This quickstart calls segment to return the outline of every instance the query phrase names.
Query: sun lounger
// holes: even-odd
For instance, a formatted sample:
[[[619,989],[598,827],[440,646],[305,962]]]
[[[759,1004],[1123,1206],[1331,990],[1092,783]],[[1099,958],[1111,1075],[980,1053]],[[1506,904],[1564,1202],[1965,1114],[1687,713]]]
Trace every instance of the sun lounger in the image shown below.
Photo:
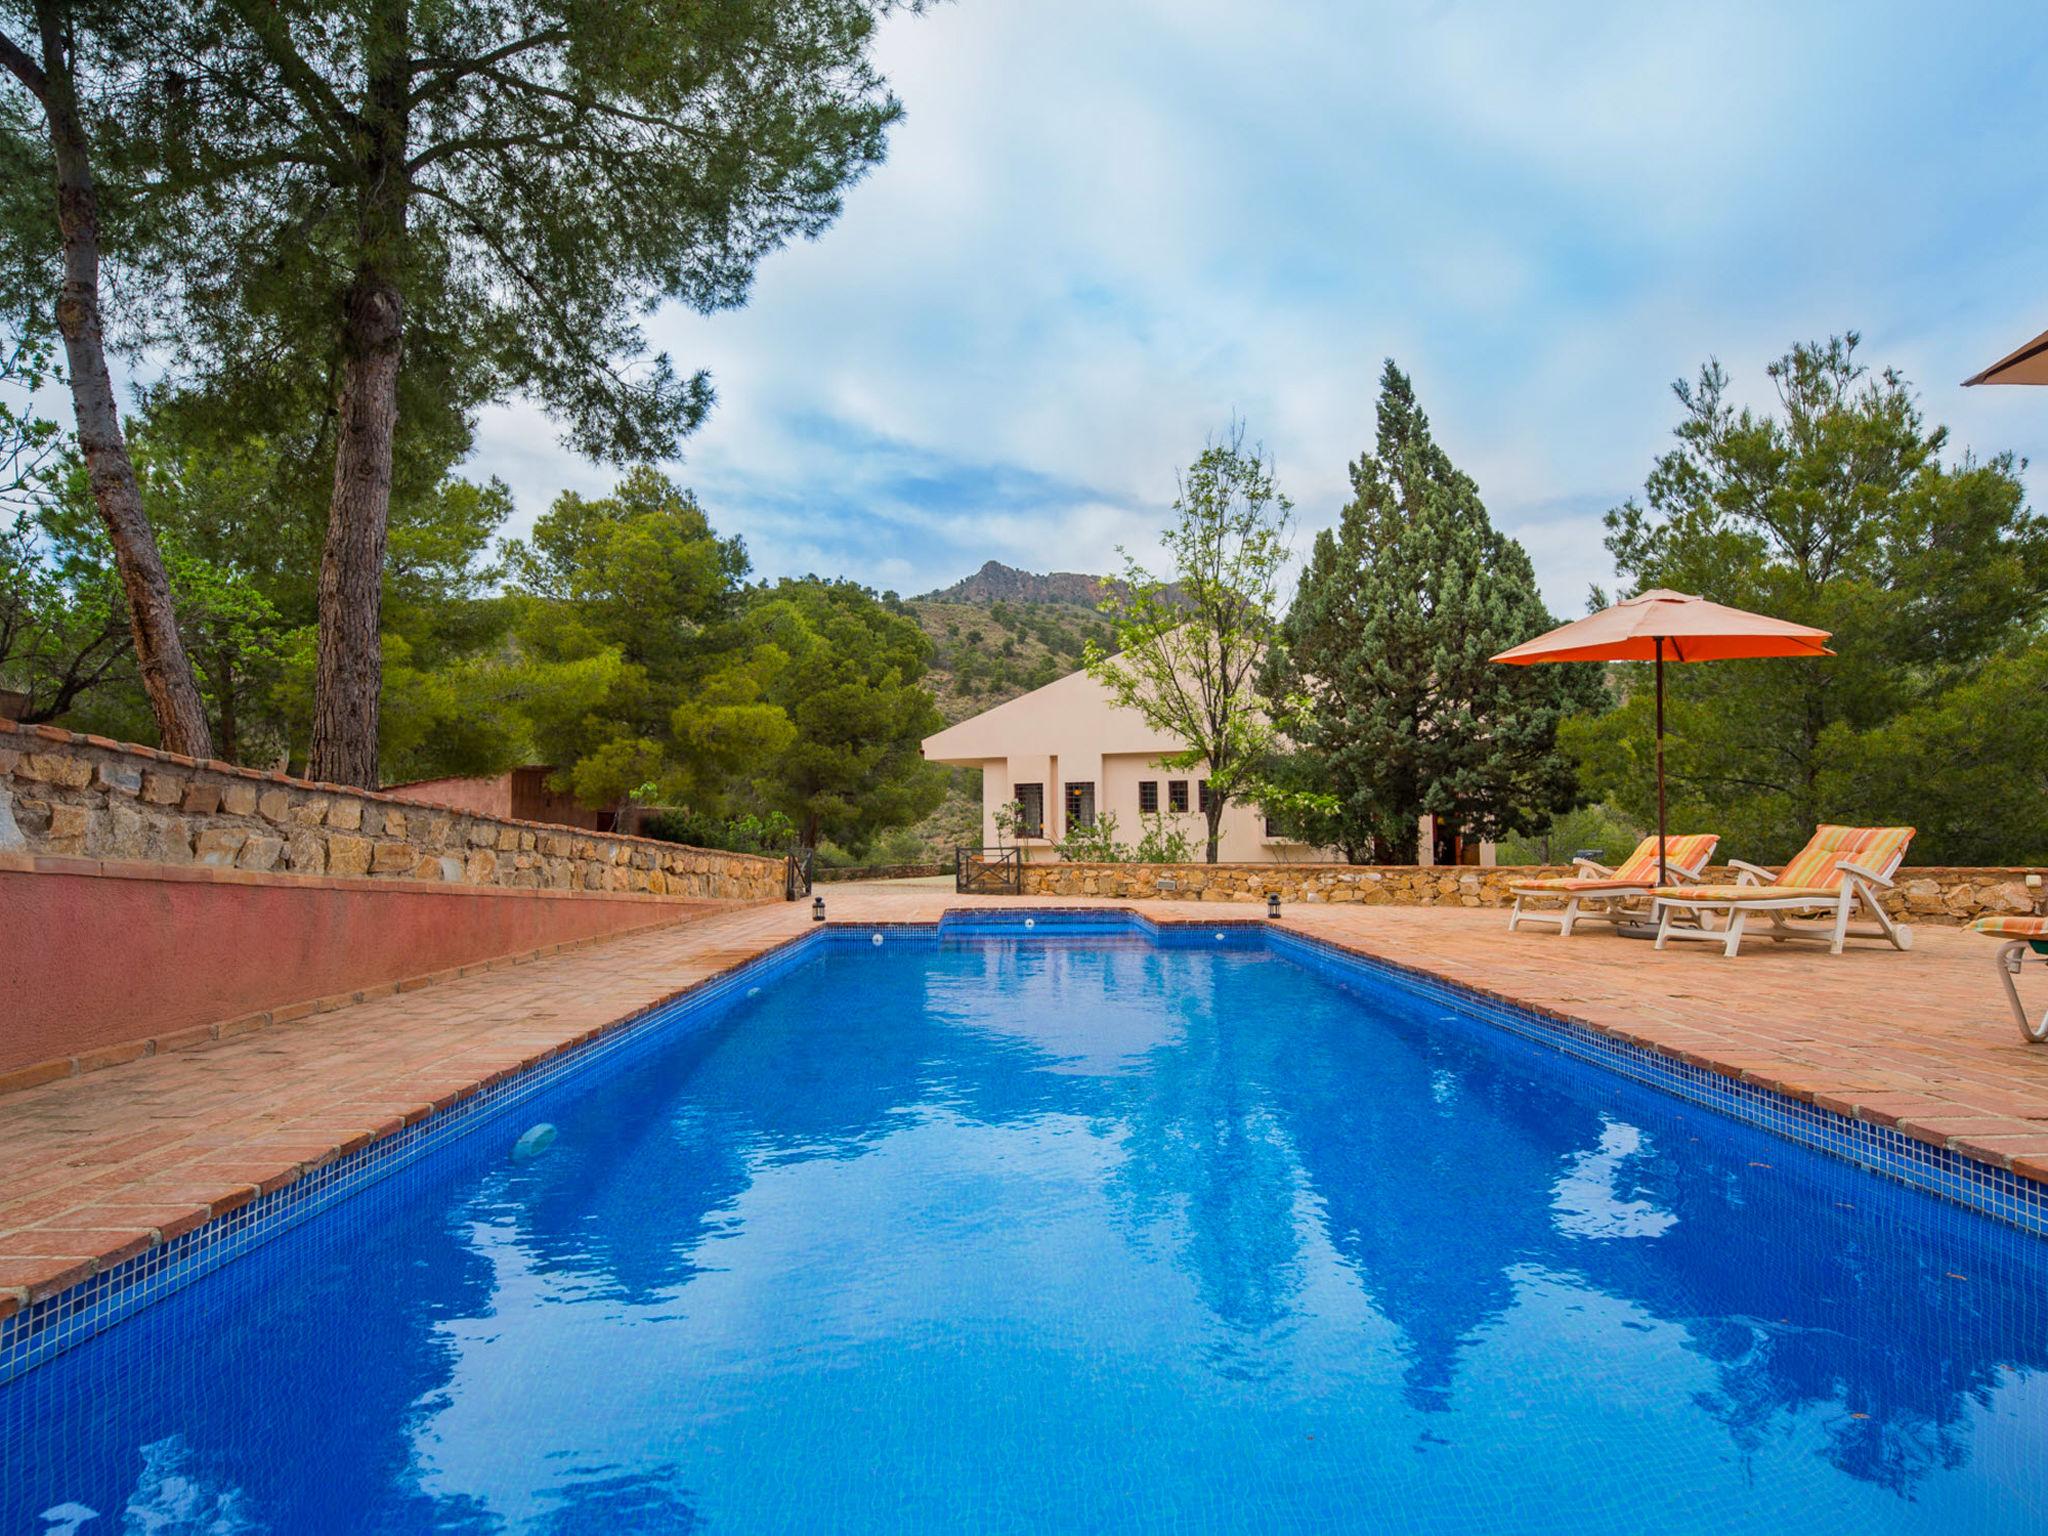
[[[1656,889],[1653,900],[1658,924],[1656,947],[1662,950],[1670,939],[1704,940],[1721,944],[1726,955],[1737,955],[1748,917],[1756,913],[1769,916],[1771,940],[1816,939],[1828,941],[1831,953],[1840,954],[1849,935],[1885,938],[1901,951],[1911,947],[1911,930],[1895,921],[1883,910],[1878,893],[1891,885],[1916,830],[1909,827],[1867,828],[1821,825],[1805,848],[1777,873],[1736,859],[1728,862],[1738,873],[1737,883],[1725,885],[1681,885]],[[1719,931],[1706,926],[1717,918],[1726,922]],[[1681,926],[1683,916],[1698,922],[1698,927]],[[1860,916],[1872,920],[1858,925],[1851,921]]]
[[[1515,898],[1509,924],[1510,932],[1527,923],[1558,925],[1561,936],[1568,936],[1581,918],[1617,923],[1646,920],[1650,914],[1644,904],[1659,880],[1656,836],[1645,837],[1625,861],[1611,869],[1585,857],[1573,860],[1583,873],[1579,876],[1525,880],[1510,887]],[[1711,860],[1719,838],[1714,833],[1667,838],[1666,862],[1671,873],[1685,880],[1695,879]],[[1530,907],[1538,902],[1562,902],[1562,907]]]
[[[2031,1043],[2048,1043],[2048,1012],[2037,1022],[2031,1021],[2019,997],[2016,982],[2024,964],[2030,959],[2048,960],[2048,916],[1990,916],[1978,920],[1970,926],[1976,931],[2010,940],[2000,950],[1997,961],[2014,1020],[2025,1039]]]

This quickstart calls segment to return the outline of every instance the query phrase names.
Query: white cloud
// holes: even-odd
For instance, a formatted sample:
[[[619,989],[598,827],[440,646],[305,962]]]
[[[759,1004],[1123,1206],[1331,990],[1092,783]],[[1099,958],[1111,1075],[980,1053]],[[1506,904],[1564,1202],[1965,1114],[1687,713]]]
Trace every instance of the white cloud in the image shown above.
[[[1214,0],[971,0],[887,25],[881,60],[909,111],[889,155],[822,240],[771,257],[747,309],[710,318],[664,310],[652,330],[683,366],[711,368],[721,401],[679,470],[770,573],[820,568],[911,590],[948,581],[990,557],[1040,567],[1107,568],[1119,541],[1147,552],[1176,468],[1236,414],[1271,448],[1307,529],[1329,523],[1345,493],[1345,464],[1369,443],[1374,382],[1388,354],[1410,370],[1442,440],[1533,554],[1553,608],[1576,613],[1588,581],[1607,577],[1597,513],[1637,486],[1676,418],[1667,384],[1715,353],[1761,398],[1763,363],[1794,340],[1860,325],[1872,362],[1901,362],[1963,445],[2039,450],[2048,400],[1955,389],[1956,381],[2048,322],[2037,257],[2047,221],[2027,179],[2045,136],[2026,107],[2048,82],[2048,18],[2018,6],[1954,8],[1937,32],[1913,6],[1294,4],[1249,11]],[[529,518],[558,487],[592,488],[610,477],[560,452],[535,411],[514,406],[487,418],[475,470],[507,477]]]

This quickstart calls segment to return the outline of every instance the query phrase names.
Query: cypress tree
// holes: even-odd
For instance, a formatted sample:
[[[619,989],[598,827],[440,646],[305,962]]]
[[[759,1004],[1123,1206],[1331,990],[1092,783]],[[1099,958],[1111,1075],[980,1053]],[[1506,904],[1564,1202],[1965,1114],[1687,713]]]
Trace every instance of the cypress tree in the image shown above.
[[[1354,861],[1377,853],[1398,863],[1416,860],[1419,816],[1432,813],[1483,839],[1537,829],[1576,800],[1571,762],[1555,746],[1559,718],[1598,702],[1598,670],[1573,666],[1518,668],[1493,664],[1489,657],[1552,626],[1525,550],[1492,525],[1476,485],[1435,442],[1409,379],[1389,359],[1382,375],[1375,448],[1349,467],[1353,493],[1335,529],[1319,533],[1285,624],[1274,692],[1298,753],[1290,777],[1334,796],[1335,810],[1304,831],[1341,846]]]

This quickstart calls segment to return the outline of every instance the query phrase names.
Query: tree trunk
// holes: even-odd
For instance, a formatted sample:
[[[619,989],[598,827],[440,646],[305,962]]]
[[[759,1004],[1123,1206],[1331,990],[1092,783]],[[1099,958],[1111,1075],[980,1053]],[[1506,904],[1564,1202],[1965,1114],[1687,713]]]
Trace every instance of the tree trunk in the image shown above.
[[[327,782],[371,788],[378,787],[379,699],[381,687],[381,587],[386,544],[396,422],[402,300],[394,285],[372,272],[362,272],[349,293],[334,486],[318,591],[319,617],[310,777]]]
[[[360,125],[364,177],[359,199],[357,264],[345,301],[334,486],[319,585],[319,622],[309,774],[327,782],[374,788],[379,784],[379,698],[381,687],[381,590],[389,514],[403,329],[403,298],[394,275],[403,263],[408,199],[408,12],[405,0],[378,0],[370,12],[365,43],[370,75]]]
[[[97,191],[77,97],[61,6],[53,0],[38,0],[36,11],[42,59],[39,69],[9,43],[5,48],[6,64],[42,102],[53,151],[56,203],[64,266],[55,317],[65,346],[79,442],[96,507],[107,528],[126,600],[140,675],[165,749],[194,757],[212,756],[206,713],[177,624],[172,596],[160,553],[144,510],[119,419],[117,401],[106,360],[99,295],[99,237]]]
[[[1206,841],[1206,862],[1212,865],[1219,862],[1220,827],[1224,808],[1227,802],[1222,796],[1212,794],[1206,813],[1207,834]]]

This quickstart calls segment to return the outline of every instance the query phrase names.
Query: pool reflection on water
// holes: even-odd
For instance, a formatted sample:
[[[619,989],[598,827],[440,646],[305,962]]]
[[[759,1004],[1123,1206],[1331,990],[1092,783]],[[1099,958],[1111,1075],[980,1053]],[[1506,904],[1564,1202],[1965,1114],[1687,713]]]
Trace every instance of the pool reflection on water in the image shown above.
[[[9,1530],[820,1530],[2005,1531],[2048,1527],[2048,1244],[1545,1050],[1374,977],[1343,987],[1253,946],[1163,949],[1133,937],[870,942],[859,934],[605,1076],[480,1133],[0,1390],[0,1527]],[[513,1140],[538,1118],[558,1127],[545,1154],[514,1161]]]

